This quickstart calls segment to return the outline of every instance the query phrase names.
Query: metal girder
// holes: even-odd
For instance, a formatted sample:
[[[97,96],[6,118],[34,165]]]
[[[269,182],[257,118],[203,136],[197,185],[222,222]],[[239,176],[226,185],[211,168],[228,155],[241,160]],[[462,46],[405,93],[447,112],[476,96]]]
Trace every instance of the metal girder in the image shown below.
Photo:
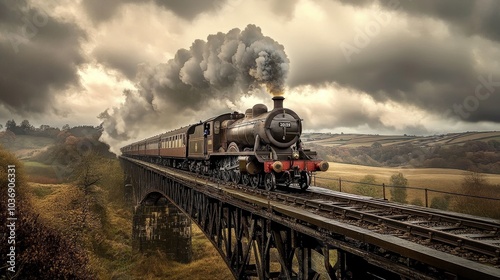
[[[331,223],[338,231],[326,232],[314,225],[315,221],[305,219],[298,221],[294,218],[299,210],[288,206],[281,206],[279,215],[267,201],[267,210],[263,205],[263,201],[252,198],[245,198],[245,194],[220,188],[214,183],[209,183],[202,179],[190,179],[124,159],[123,163],[125,172],[130,176],[133,196],[136,203],[140,203],[150,195],[156,193],[167,198],[198,225],[225,261],[236,279],[318,279],[320,275],[325,279],[348,279],[354,276],[363,278],[371,275],[373,279],[380,277],[387,279],[434,279],[423,272],[420,272],[400,263],[392,261],[358,246],[360,242],[353,242],[343,237],[343,233],[351,229],[346,226]],[[357,269],[361,265],[365,265],[366,269]],[[313,219],[312,215],[307,219]]]
[[[197,224],[221,255],[236,279],[315,279],[320,274],[314,270],[312,255],[313,250],[309,245],[317,247],[319,243],[301,233],[275,222],[264,216],[241,208],[229,202],[225,198],[207,194],[191,187],[183,182],[130,163],[125,163],[125,170],[131,181],[133,196],[135,203],[139,204],[147,197],[157,193],[165,197],[177,206]]]

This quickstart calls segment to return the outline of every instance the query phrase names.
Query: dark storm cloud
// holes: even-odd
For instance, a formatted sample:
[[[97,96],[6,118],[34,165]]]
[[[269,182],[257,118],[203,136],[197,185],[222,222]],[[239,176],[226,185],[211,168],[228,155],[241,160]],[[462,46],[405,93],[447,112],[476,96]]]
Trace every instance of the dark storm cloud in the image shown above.
[[[185,0],[181,1],[177,0],[108,0],[104,1],[98,0],[83,0],[82,5],[89,17],[96,23],[107,21],[114,17],[122,5],[129,3],[144,3],[153,2],[158,6],[171,11],[180,17],[189,20],[193,19],[201,13],[215,11],[223,6],[227,0],[206,0],[202,1],[196,0]]]
[[[449,103],[449,99],[457,95],[467,94],[466,90],[472,90],[477,81],[474,66],[474,62],[470,52],[465,46],[451,44],[444,42],[408,38],[394,37],[361,51],[358,57],[352,62],[341,65],[331,73],[340,84],[370,93],[378,101],[394,100],[398,102],[418,105],[422,107],[440,107]],[[423,92],[419,87],[428,86]]]
[[[129,2],[132,2],[132,0],[123,1],[121,0],[108,0],[104,1],[100,0],[84,0],[80,3],[84,9],[89,17],[96,23],[104,22],[112,18],[116,13],[122,4]]]
[[[64,94],[64,89],[79,84],[78,66],[86,61],[81,52],[81,45],[87,34],[73,23],[64,22],[51,17],[45,11],[28,6],[24,1],[1,1],[0,8],[2,15],[0,19],[0,70],[0,100],[7,109],[13,113],[24,115],[31,113],[42,113],[55,109],[53,104],[59,94]]]
[[[349,5],[355,5],[364,6],[376,3],[382,5],[385,9],[392,10],[396,10],[418,17],[426,16],[446,21],[451,29],[464,33],[468,36],[476,34],[495,41],[500,41],[500,1],[494,0],[462,0],[458,1],[454,0],[440,0],[438,1],[432,0],[341,0],[342,3]]]
[[[98,46],[92,51],[92,55],[102,64],[107,67],[111,68],[116,69],[125,75],[128,79],[133,80],[136,76],[139,64],[143,63],[148,60],[143,49],[136,46],[130,44],[125,48],[116,47],[110,46],[104,44]]]
[[[450,1],[384,1],[379,1],[384,7],[410,14],[415,16],[406,19],[411,32],[397,31],[395,15],[385,16],[386,23],[377,18],[378,12],[373,11],[374,17],[363,26],[353,27],[351,40],[343,41],[337,46],[317,46],[314,52],[302,57],[294,57],[294,66],[289,81],[290,86],[310,85],[319,86],[333,82],[345,87],[366,93],[374,98],[376,102],[394,101],[400,104],[415,106],[427,112],[467,122],[489,121],[500,122],[500,114],[496,104],[500,104],[500,54],[490,50],[497,49],[498,43],[490,40],[500,28],[495,29],[491,23],[493,14],[500,19],[500,9],[495,8],[498,2],[484,1],[470,2]],[[452,32],[441,36],[435,34],[436,22],[422,20],[428,17],[442,18]],[[378,2],[372,1],[344,1],[350,5],[368,5]],[[471,31],[481,36],[468,37]],[[464,22],[459,22],[462,16],[466,16]],[[490,39],[481,39],[483,35]],[[455,32],[457,27],[461,32]]]
[[[227,0],[206,0],[202,1],[196,0],[185,0],[181,1],[175,0],[153,0],[159,6],[164,7],[172,11],[179,16],[186,19],[191,20],[195,18],[198,15],[205,12],[215,11],[221,8],[226,1]]]
[[[254,25],[248,25],[244,30],[232,29],[226,34],[221,32],[207,36],[207,41],[197,40],[192,44],[189,50],[180,49],[172,60],[153,67],[144,64],[137,74],[139,90],[134,92],[127,91],[125,103],[100,117],[104,120],[104,126],[109,135],[117,139],[126,139],[132,128],[139,127],[145,124],[162,128],[176,121],[171,117],[181,112],[185,116],[191,112],[203,110],[214,100],[221,102],[220,107],[224,106],[224,101],[235,102],[243,95],[248,94],[253,90],[259,90],[263,85],[270,93],[279,94],[283,92],[285,79],[288,73],[289,61],[284,51],[284,47],[272,39],[263,35],[260,28]],[[128,128],[120,131],[120,126]]]
[[[358,90],[370,94],[377,102],[385,102],[390,100],[403,104],[416,106],[424,110],[471,122],[478,121],[487,121],[500,122],[500,116],[496,104],[500,104],[500,78],[499,69],[485,70],[478,66],[475,55],[470,44],[462,40],[438,39],[425,36],[401,35],[392,37],[387,37],[362,49],[348,62],[342,53],[330,52],[329,57],[327,52],[320,52],[307,58],[296,61],[294,69],[301,69],[300,73],[294,73],[290,78],[290,85],[295,86],[304,84],[319,85],[335,82],[344,87]],[[486,61],[495,60],[500,61],[500,55],[495,57],[486,57]]]

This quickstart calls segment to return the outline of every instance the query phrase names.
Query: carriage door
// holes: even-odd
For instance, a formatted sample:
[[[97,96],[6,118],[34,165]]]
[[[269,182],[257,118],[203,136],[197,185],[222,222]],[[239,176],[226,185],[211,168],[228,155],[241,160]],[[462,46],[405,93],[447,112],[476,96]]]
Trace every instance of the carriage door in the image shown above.
[[[206,156],[210,145],[212,144],[211,135],[211,130],[210,132],[211,127],[210,123],[205,123],[204,125],[204,129],[203,134],[204,138],[203,143],[204,143],[204,147],[203,152],[204,150],[204,155]]]

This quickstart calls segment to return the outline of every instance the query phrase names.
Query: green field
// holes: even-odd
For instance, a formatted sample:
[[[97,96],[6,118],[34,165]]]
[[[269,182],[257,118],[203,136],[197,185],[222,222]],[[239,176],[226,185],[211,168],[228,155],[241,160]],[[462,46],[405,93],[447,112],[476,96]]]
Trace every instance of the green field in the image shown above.
[[[25,170],[28,177],[28,181],[36,183],[49,184],[53,184],[62,183],[62,178],[57,177],[57,171],[56,167],[38,162],[32,161],[23,161]]]

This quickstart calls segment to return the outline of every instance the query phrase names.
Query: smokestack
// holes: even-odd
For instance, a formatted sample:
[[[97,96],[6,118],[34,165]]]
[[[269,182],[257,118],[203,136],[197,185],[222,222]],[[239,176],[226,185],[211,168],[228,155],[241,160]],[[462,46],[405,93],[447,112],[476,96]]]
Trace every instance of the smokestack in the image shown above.
[[[284,108],[283,107],[283,100],[286,99],[282,96],[276,96],[271,99],[274,101],[274,106],[273,110],[280,109]]]

